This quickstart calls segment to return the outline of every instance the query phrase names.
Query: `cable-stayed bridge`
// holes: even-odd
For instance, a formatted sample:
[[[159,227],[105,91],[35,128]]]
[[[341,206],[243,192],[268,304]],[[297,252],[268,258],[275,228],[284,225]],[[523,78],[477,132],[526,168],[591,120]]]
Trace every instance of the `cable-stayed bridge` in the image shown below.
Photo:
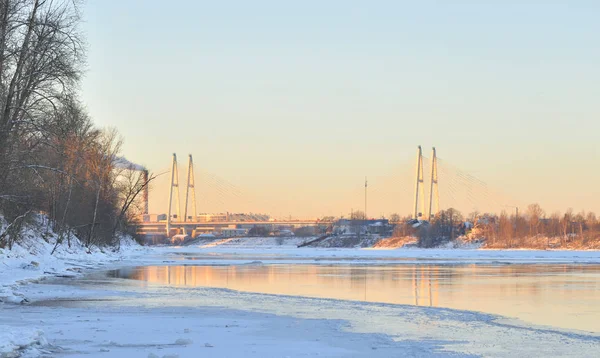
[[[431,157],[426,157],[420,145],[417,149],[416,160],[402,165],[389,174],[369,181],[365,180],[364,187],[358,187],[341,198],[344,202],[353,202],[360,211],[363,203],[365,216],[369,203],[371,217],[381,217],[385,215],[372,215],[382,203],[392,205],[395,213],[410,213],[411,218],[419,220],[430,220],[441,210],[458,207],[468,209],[464,213],[500,211],[518,205],[514,200],[490,189],[486,183],[454,166],[437,156],[436,148],[432,148]],[[198,214],[196,200],[196,187],[192,154],[188,157],[183,214],[180,202],[180,193],[179,172],[176,154],[173,154],[170,168],[166,173],[170,174],[168,213],[161,215],[148,215],[148,195],[144,195],[144,215],[138,227],[138,234],[170,236],[178,234],[193,235],[204,232],[219,231],[223,229],[246,228],[259,225],[269,225],[273,227],[295,227],[322,225],[331,225],[330,221],[311,218],[295,219],[290,218],[277,220],[256,218],[236,219],[228,215],[212,218]],[[197,183],[205,186],[205,190],[215,194],[212,200],[207,195],[201,203],[224,206],[230,202],[244,200],[244,194],[241,189],[213,174],[205,172],[201,175],[202,182]]]

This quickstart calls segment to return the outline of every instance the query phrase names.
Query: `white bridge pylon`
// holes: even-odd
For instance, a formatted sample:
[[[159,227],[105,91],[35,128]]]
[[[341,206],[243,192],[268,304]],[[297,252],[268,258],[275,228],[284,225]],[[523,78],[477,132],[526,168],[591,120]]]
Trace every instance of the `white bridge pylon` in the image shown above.
[[[437,158],[436,151],[435,147],[432,148],[431,167],[431,173],[429,197],[429,208],[427,217],[430,222],[439,212],[439,192],[438,179]],[[432,206],[435,202],[435,212],[432,213]]]
[[[435,147],[432,148],[431,166],[431,172],[429,190],[429,205],[427,209],[425,205],[424,178],[424,164],[421,146],[418,146],[417,153],[416,176],[415,194],[413,219],[420,220],[423,216],[425,211],[427,211],[426,221],[427,220],[431,221],[439,211],[439,186],[437,162],[437,156]],[[435,211],[431,210],[435,204]],[[419,201],[421,205],[419,206]]]
[[[197,216],[196,196],[195,187],[194,171],[192,155],[189,153],[188,169],[187,182],[185,202],[184,215],[184,221],[187,221],[188,217],[188,205],[190,192],[191,190],[192,200],[193,216],[194,220],[191,221],[196,220]]]
[[[176,208],[177,216],[176,218],[178,222],[183,222],[187,221],[188,208],[190,192],[191,190],[194,219],[197,217],[197,211],[195,187],[193,160],[192,155],[189,154],[188,168],[186,189],[185,206],[183,220],[182,220],[180,204],[179,178],[178,171],[177,158],[176,153],[173,153],[172,159],[171,178],[169,196],[168,212],[167,217],[166,233],[168,237],[170,237],[171,223],[173,221],[172,214],[172,204],[174,192],[174,189],[177,189],[175,194],[177,206]]]

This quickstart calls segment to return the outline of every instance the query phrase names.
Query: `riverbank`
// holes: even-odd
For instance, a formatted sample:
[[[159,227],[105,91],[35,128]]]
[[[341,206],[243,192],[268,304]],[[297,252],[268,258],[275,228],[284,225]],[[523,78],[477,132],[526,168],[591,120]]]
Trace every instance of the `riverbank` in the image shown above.
[[[8,321],[5,318],[7,311],[14,309],[14,305],[25,305],[30,304],[32,299],[29,294],[22,292],[28,289],[30,285],[48,279],[60,277],[65,278],[75,278],[105,267],[125,262],[135,256],[143,255],[151,250],[143,247],[130,238],[122,238],[120,248],[101,248],[97,247],[87,248],[73,236],[56,247],[56,235],[52,233],[42,233],[41,226],[30,226],[25,229],[21,242],[14,244],[11,250],[0,248],[0,308],[3,318],[0,324],[0,357],[18,357],[29,352],[32,357],[39,356],[37,348],[48,345],[44,331],[40,329],[38,325],[7,325]]]
[[[24,231],[22,240],[14,244],[11,250],[7,248],[0,248],[0,303],[19,303],[27,299],[19,291],[19,287],[25,284],[49,277],[74,277],[111,263],[121,262],[133,256],[140,255],[152,249],[138,245],[132,238],[122,238],[120,248],[106,247],[85,247],[77,238],[73,237],[56,246],[56,234],[43,232],[39,226],[30,226]]]

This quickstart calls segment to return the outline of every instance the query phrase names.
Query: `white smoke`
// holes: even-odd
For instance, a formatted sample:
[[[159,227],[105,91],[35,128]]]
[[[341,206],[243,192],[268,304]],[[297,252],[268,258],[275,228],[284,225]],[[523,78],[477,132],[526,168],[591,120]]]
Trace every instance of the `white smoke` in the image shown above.
[[[142,171],[147,170],[144,166],[134,163],[130,161],[124,157],[115,157],[114,163],[116,167],[133,170]]]

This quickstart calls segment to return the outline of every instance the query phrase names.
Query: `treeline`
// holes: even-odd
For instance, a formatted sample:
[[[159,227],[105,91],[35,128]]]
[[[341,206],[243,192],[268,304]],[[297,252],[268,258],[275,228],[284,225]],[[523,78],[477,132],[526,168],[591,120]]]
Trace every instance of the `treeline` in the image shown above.
[[[117,244],[118,233],[126,231],[136,207],[136,197],[149,184],[148,176],[119,157],[121,142],[116,131],[96,129],[78,97],[78,86],[82,73],[85,51],[84,40],[78,28],[81,19],[78,1],[66,0],[0,0],[0,214],[5,220],[0,226],[0,247],[11,247],[19,238],[24,224],[39,212],[46,214],[48,227],[58,234],[57,246],[74,233],[86,246],[96,245]]]
[[[458,238],[465,241],[483,241],[486,247],[493,248],[600,248],[600,222],[594,212],[582,212],[576,213],[570,208],[563,213],[557,212],[548,214],[537,204],[531,204],[523,211],[519,212],[517,208],[511,213],[504,211],[499,214],[473,212],[465,217],[457,210],[451,208],[440,212],[429,222],[416,222],[407,218],[401,219],[396,216],[398,223],[395,230],[395,236],[401,236],[414,235],[418,237],[418,244],[422,247],[433,247]]]

